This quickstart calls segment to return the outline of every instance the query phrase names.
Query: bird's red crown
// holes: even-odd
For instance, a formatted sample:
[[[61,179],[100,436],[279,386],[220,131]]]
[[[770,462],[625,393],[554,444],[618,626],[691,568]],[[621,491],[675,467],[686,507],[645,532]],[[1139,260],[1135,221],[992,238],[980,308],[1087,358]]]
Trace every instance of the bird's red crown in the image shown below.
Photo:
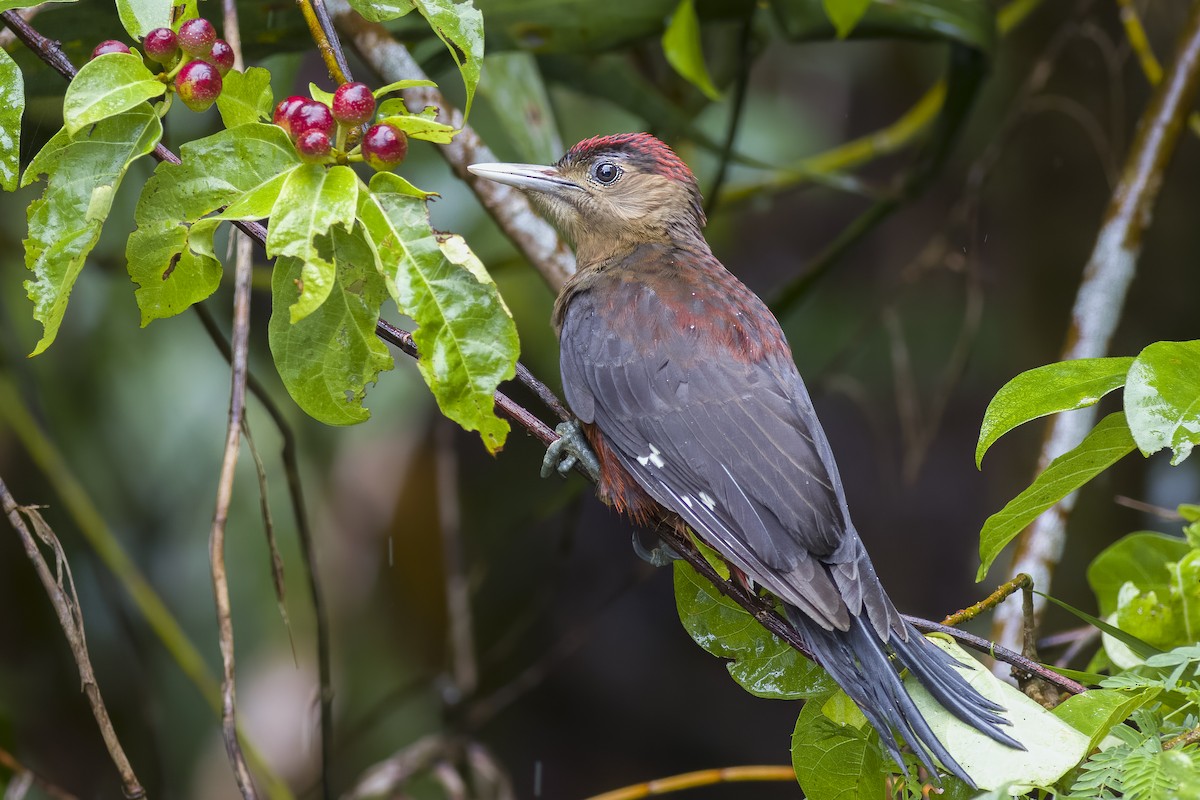
[[[627,133],[594,137],[581,141],[572,147],[563,158],[563,162],[581,163],[602,154],[620,154],[640,164],[648,170],[678,181],[695,182],[694,176],[688,167],[670,147],[649,133]]]

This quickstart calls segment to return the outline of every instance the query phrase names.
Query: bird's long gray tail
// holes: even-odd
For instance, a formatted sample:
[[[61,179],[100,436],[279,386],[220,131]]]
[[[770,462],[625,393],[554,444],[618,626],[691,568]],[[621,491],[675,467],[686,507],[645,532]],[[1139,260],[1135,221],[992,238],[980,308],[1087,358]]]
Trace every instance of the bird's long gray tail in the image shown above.
[[[1005,709],[982,695],[967,682],[955,660],[906,623],[907,640],[894,631],[886,645],[868,621],[852,615],[849,631],[827,630],[797,609],[789,609],[789,617],[822,666],[858,706],[879,734],[886,749],[906,773],[896,737],[898,732],[935,777],[938,772],[930,757],[934,758],[953,774],[974,787],[973,781],[937,738],[905,689],[898,670],[906,667],[940,704],[961,720],[998,742],[1023,751],[1024,746],[1001,730],[1000,726],[1012,724],[999,714]],[[897,665],[889,656],[896,655]]]

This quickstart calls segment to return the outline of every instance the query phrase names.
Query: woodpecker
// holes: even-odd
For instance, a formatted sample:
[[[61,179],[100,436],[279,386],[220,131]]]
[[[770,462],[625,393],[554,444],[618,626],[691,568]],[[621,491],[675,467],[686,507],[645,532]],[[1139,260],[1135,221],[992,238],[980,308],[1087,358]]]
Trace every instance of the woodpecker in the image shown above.
[[[1001,730],[1004,708],[980,695],[959,672],[961,665],[922,636],[895,610],[851,520],[834,457],[779,323],[765,304],[716,259],[702,234],[706,220],[697,181],[685,163],[664,143],[645,132],[594,137],[577,143],[555,165],[478,164],[468,167],[473,174],[522,189],[575,245],[578,268],[561,289],[553,311],[565,397],[599,463],[599,492],[610,504],[638,521],[647,521],[657,503],[673,511],[752,583],[766,588],[783,602],[788,616],[821,665],[857,704],[903,770],[898,733],[933,775],[939,774],[933,759],[973,787],[972,779],[938,740],[904,688],[899,670],[906,668],[951,713],[993,739],[1020,750],[1024,746]]]

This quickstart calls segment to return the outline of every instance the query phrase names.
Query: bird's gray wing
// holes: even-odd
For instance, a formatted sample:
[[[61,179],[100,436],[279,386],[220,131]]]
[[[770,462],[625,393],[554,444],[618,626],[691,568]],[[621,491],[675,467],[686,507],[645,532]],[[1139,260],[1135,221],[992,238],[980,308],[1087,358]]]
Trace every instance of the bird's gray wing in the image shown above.
[[[828,628],[847,629],[850,614],[865,613],[885,638],[896,613],[888,601],[848,517],[833,456],[789,353],[748,362],[722,347],[703,346],[691,330],[656,329],[647,343],[647,333],[614,323],[611,297],[602,306],[587,292],[575,296],[562,321],[560,362],[567,401],[583,421],[594,423],[628,471],[654,499],[678,513],[710,544],[750,577]],[[645,291],[628,302],[646,302]]]

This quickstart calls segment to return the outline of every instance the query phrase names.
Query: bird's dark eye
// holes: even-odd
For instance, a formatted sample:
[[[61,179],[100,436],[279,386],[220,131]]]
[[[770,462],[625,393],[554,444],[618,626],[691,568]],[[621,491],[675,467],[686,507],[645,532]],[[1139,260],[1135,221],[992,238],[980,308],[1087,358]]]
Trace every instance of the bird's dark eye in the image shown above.
[[[600,183],[606,185],[610,185],[616,182],[622,176],[622,170],[614,163],[607,161],[601,161],[594,166],[592,170],[593,177]]]

